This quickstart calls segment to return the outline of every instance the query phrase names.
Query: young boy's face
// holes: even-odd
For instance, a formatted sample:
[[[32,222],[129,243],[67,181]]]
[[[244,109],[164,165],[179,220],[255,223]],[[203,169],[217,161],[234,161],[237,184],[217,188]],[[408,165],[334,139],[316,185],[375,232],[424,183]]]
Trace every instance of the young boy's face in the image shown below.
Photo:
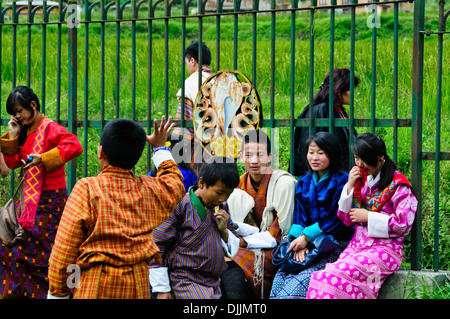
[[[198,67],[198,65],[197,61],[193,58],[191,57],[190,59],[186,57],[185,60],[186,66],[188,70],[189,73],[191,74],[197,71]]]
[[[199,188],[195,192],[196,196],[201,200],[207,209],[210,209],[226,201],[234,190],[234,188],[230,188],[219,180],[213,185],[207,186],[203,180],[201,176],[198,182]]]
[[[259,177],[269,172],[270,163],[272,159],[272,154],[267,152],[267,145],[260,143],[246,143],[243,150],[240,154],[240,158],[243,163],[245,168],[249,173],[254,180],[258,180],[258,176]]]

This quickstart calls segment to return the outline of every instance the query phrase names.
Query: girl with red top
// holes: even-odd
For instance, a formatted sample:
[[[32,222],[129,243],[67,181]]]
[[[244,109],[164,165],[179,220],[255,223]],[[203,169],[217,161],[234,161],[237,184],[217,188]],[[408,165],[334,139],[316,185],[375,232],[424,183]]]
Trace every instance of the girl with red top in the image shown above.
[[[48,290],[48,262],[58,225],[68,196],[65,175],[64,164],[82,154],[82,147],[75,135],[67,132],[61,125],[47,118],[40,111],[40,104],[38,98],[31,88],[24,86],[19,86],[14,89],[9,96],[6,103],[7,112],[12,116],[8,124],[9,131],[0,137],[0,143],[5,162],[9,168],[14,169],[23,166],[25,170],[24,195],[25,209],[19,213],[19,222],[28,234],[27,240],[10,249],[3,245],[1,247],[0,282],[0,294],[2,298],[45,298]],[[31,162],[25,163],[26,158],[30,158]]]

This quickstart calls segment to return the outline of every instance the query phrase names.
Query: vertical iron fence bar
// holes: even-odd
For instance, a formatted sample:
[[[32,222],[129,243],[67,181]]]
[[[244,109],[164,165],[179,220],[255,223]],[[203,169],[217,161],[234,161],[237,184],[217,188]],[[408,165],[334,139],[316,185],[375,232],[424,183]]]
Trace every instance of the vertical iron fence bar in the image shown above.
[[[350,127],[349,136],[349,146],[353,144],[354,140],[354,93],[355,87],[354,83],[355,73],[355,46],[356,24],[356,12],[355,6],[350,7],[351,13],[351,37],[350,42],[351,40],[350,47],[350,99],[349,112],[350,124],[349,129]],[[350,146],[349,149],[349,167],[346,169],[350,170],[353,164],[353,155]],[[359,0],[352,0],[352,4],[357,4]]]
[[[165,11],[164,9],[165,15],[164,19],[165,31],[164,43],[165,49],[165,75],[164,80],[165,78],[164,85],[165,98],[164,105],[164,113],[166,117],[168,117],[169,99],[169,66],[168,68],[169,60],[169,26],[170,4],[170,0],[165,0]]]
[[[292,0],[291,23],[291,48],[290,83],[290,140],[294,142],[294,133],[295,125],[294,127],[295,115],[295,51],[296,29],[295,25],[296,19],[296,10],[298,7],[298,0]],[[290,156],[290,160],[289,164],[290,172],[293,176],[294,172],[294,156]],[[295,149],[294,147],[294,143],[290,143],[290,154],[294,154]]]
[[[61,0],[59,2],[58,14],[57,35],[57,81],[56,104],[56,119],[57,123],[61,124],[61,69],[62,63],[61,65],[62,47],[62,34],[63,12],[63,4]]]
[[[275,106],[275,53],[276,19],[276,0],[271,0],[271,7],[272,11],[271,14],[271,67],[270,71],[271,71],[270,77],[271,81],[270,86],[270,116],[271,140],[274,141],[274,132],[273,128],[275,127],[275,116],[274,112]],[[271,143],[272,153],[274,153],[274,143]]]
[[[136,5],[136,0],[131,0],[132,11],[131,30],[131,40],[132,44],[131,53],[131,65],[132,73],[131,94],[131,119],[136,122],[136,20],[138,17]],[[121,11],[121,15],[123,18],[123,10],[125,10],[127,1],[126,3],[125,1],[120,9]],[[135,173],[135,167],[133,167],[133,173]],[[118,90],[118,88],[115,89]]]
[[[259,0],[255,0],[253,1],[253,5],[252,22],[252,28],[253,32],[252,43],[252,82],[255,88],[256,88],[257,75],[257,12],[259,8]]]
[[[434,225],[434,246],[433,267],[435,272],[439,271],[439,216],[440,204],[439,200],[440,196],[439,184],[440,180],[440,159],[441,127],[441,111],[442,89],[442,77],[443,55],[443,33],[438,33],[438,63],[437,86],[436,119],[436,128],[435,165],[435,186]],[[445,31],[445,24],[444,9],[445,1],[441,0],[439,2],[439,31]]]
[[[309,135],[313,135],[314,123],[314,111],[313,113],[314,106],[314,102],[313,104],[314,98],[314,22],[315,14],[316,12],[317,0],[311,0],[310,19],[310,51],[309,56],[310,54],[309,77]]]
[[[105,69],[105,22],[107,18],[105,7],[105,0],[101,0],[100,6],[101,16],[101,20],[100,24],[101,26],[101,32],[100,36],[101,40],[101,68],[100,91],[100,108],[101,106],[100,114],[101,118],[100,121],[101,133],[105,125]]]
[[[198,31],[199,35],[198,46],[198,75],[199,73],[198,80],[198,90],[200,90],[203,80],[202,74],[203,72],[203,52],[202,48],[203,38],[203,15],[204,15],[202,3],[203,0],[199,0],[197,1],[198,23]],[[184,101],[181,102],[184,103]]]
[[[136,20],[138,16],[136,5],[136,0],[132,0],[132,14],[133,16],[131,24],[132,30],[131,29],[132,35],[132,88],[131,86],[132,94],[132,101],[131,99],[132,105],[132,120],[135,121],[136,119]]]
[[[411,183],[415,191],[418,198],[418,205],[414,223],[411,232],[411,270],[421,270],[422,266],[422,243],[421,239],[422,235],[422,139],[423,117],[423,87],[424,43],[424,36],[421,32],[424,28],[425,0],[417,0],[414,2],[413,57],[412,64],[413,68],[412,81],[412,133],[411,156]]]
[[[371,118],[370,120],[371,132],[375,133],[376,99],[376,47],[377,33],[376,20],[378,16],[378,5],[376,4],[371,7],[376,9],[372,13],[375,21],[373,21],[372,28],[372,60],[371,93]],[[373,0],[373,2],[378,2],[378,0]]]
[[[180,100],[181,112],[181,126],[183,132],[186,125],[185,115],[184,117],[185,111],[185,79],[186,73],[185,75],[186,64],[185,59],[186,37],[186,17],[188,14],[188,5],[186,4],[186,0],[182,0],[182,16],[183,14],[182,21],[182,32],[181,55],[181,75],[180,79],[181,89],[181,96]]]
[[[233,66],[236,71],[238,68],[238,19],[238,14],[240,10],[240,8],[241,0],[234,0],[234,38],[233,36],[234,42],[234,47],[233,45],[234,51],[233,58],[234,58],[233,62]]]
[[[45,114],[46,104],[46,60],[47,52],[46,54],[47,26],[48,19],[47,6],[47,1],[43,1],[43,12],[42,35],[42,67],[41,98],[41,102],[40,100],[41,108],[41,112]]]
[[[116,66],[115,73],[115,114],[116,118],[120,118],[120,39],[121,25],[120,20],[122,17],[120,8],[121,8],[120,4],[120,0],[116,0],[116,5],[115,3],[116,9],[116,57],[115,68]]]
[[[14,1],[12,5],[12,26],[13,32],[12,47],[13,45],[12,52],[12,89],[16,88],[16,83],[17,79],[16,78],[16,74],[17,66],[16,62],[17,42],[16,44],[17,38],[17,29],[18,17],[16,14],[16,2]]]
[[[73,22],[72,27],[69,24],[68,33],[68,103],[68,131],[77,136],[77,28]],[[69,162],[68,171],[68,191],[70,193],[76,182],[76,159],[74,159]],[[72,14],[73,19],[77,19],[77,7],[71,7],[75,9],[75,14]],[[77,1],[69,2],[76,5]],[[68,10],[68,17],[70,16]]]
[[[398,122],[397,124],[398,116],[398,3],[394,3],[394,61],[393,68],[394,66],[393,73],[393,159],[395,163],[397,163],[398,155]]]
[[[84,155],[83,175],[84,177],[88,176],[88,169],[87,165],[88,157],[88,134],[89,112],[89,23],[85,23],[85,57],[84,80],[84,120],[83,124],[84,148],[83,157]],[[89,1],[85,1],[84,4],[85,18],[84,18],[86,22],[91,21],[91,13],[89,9]]]
[[[17,40],[17,30],[18,16],[16,13],[16,2],[14,1],[12,5],[12,30],[13,28],[12,49],[12,88],[13,90],[16,86],[17,76],[16,77],[17,66],[16,62]],[[10,194],[10,197],[12,197],[14,193],[15,185],[15,170],[11,170]]]
[[[220,70],[220,44],[221,22],[221,15],[220,15],[223,11],[223,4],[225,0],[217,0],[217,6],[216,11],[218,14],[216,17],[216,70]]]
[[[333,6],[330,11],[330,53],[329,70],[330,74],[329,79],[329,113],[328,118],[329,128],[329,132],[333,135],[334,127],[334,92],[333,88],[334,82],[334,48],[335,26],[335,9]],[[336,0],[331,0],[331,3],[334,7],[336,4]]]
[[[148,52],[147,65],[148,63],[147,70],[148,77],[147,88],[147,134],[150,135],[152,130],[152,112],[151,108],[152,104],[152,98],[151,94],[152,90],[152,50],[153,40],[152,42],[153,24],[154,11],[153,7],[152,0],[148,0],[148,17],[149,19],[147,23],[148,37]],[[151,161],[152,147],[147,142],[147,171],[150,171]]]
[[[28,2],[28,15],[27,19],[28,23],[27,28],[27,86],[31,88],[31,23],[33,22],[32,13],[32,1],[30,0]]]

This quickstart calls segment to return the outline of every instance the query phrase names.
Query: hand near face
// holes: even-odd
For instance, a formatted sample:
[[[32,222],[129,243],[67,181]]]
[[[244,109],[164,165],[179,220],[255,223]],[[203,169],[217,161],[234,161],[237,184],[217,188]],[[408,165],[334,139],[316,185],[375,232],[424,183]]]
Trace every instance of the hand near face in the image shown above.
[[[227,226],[228,222],[230,219],[230,215],[225,211],[217,206],[216,205],[216,210],[214,214],[215,219],[216,219],[217,228],[219,228],[220,236],[227,244],[228,240],[228,233]]]
[[[229,215],[225,210],[221,209],[216,209],[216,211],[214,214],[217,226],[218,226],[220,232],[226,230],[228,221],[229,221]]]
[[[350,192],[353,187],[358,179],[361,178],[361,169],[359,166],[355,166],[350,170],[349,175],[347,188],[347,192]]]
[[[22,126],[22,124],[15,116],[11,116],[11,118],[9,122],[8,123],[9,133],[9,137],[10,139],[14,139],[16,137],[20,130]]]

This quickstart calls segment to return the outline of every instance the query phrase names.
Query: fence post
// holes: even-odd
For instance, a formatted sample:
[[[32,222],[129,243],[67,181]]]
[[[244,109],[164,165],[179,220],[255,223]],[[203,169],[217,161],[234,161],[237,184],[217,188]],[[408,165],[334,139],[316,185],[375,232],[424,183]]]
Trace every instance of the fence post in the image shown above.
[[[68,31],[68,129],[70,133],[77,135],[77,29],[79,21],[77,21],[78,10],[77,1],[75,0],[70,0],[68,3],[67,17]],[[68,185],[67,185],[69,193],[70,193],[76,182],[76,163],[77,159],[75,158],[69,162],[68,169]]]
[[[414,2],[414,24],[413,55],[412,94],[412,133],[411,156],[411,182],[418,198],[418,206],[414,224],[411,233],[411,270],[420,270],[422,266],[422,244],[421,240],[422,234],[422,128],[423,106],[423,68],[424,46],[424,36],[421,32],[424,27],[425,0],[418,0]]]

